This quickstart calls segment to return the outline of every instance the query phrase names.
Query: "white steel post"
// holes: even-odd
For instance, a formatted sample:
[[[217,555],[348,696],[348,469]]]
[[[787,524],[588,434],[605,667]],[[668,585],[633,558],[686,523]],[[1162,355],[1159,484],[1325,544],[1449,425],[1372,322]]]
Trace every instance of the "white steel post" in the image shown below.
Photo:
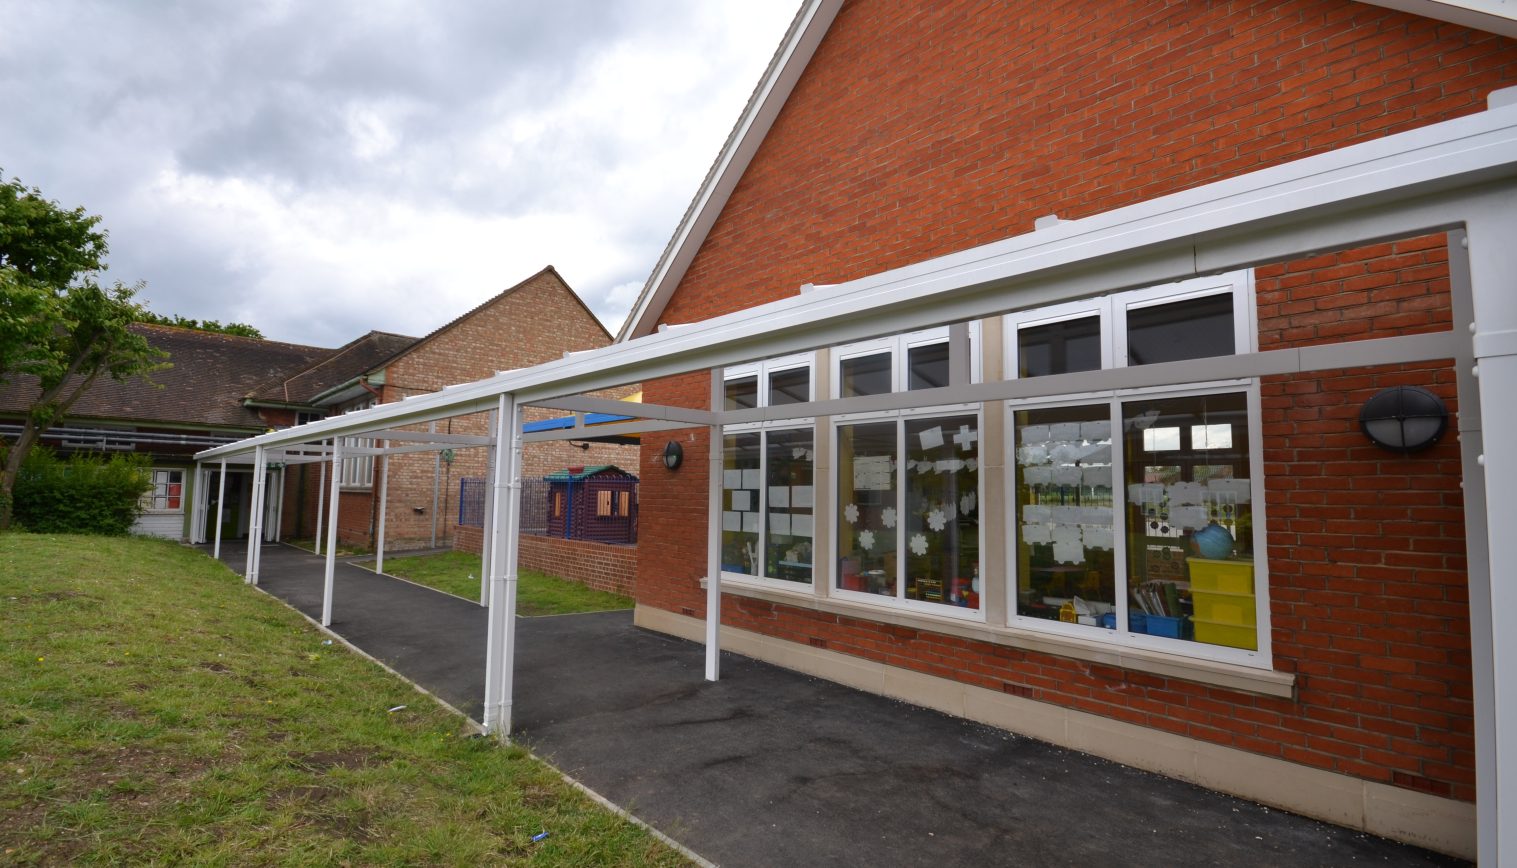
[[[717,681],[720,676],[721,569],[721,539],[723,459],[723,444],[721,426],[709,426],[707,542],[707,590],[705,636],[705,676],[707,681]],[[723,408],[723,373],[721,369],[712,369],[712,408],[718,412]]]
[[[379,513],[377,531],[377,544],[375,568],[376,574],[382,574],[384,561],[387,507],[388,477],[388,455],[381,455],[379,459],[380,486]],[[389,441],[385,439],[383,448],[388,448]]]
[[[189,530],[188,539],[191,546],[202,542],[201,522],[203,514],[204,488],[203,469],[198,460],[194,466],[193,478],[191,493],[191,506],[189,514]]]
[[[283,510],[285,506],[288,464],[280,466],[278,477],[278,498],[275,502],[275,510],[273,528],[273,542],[278,543],[282,541]]]
[[[325,507],[326,485],[326,470],[327,464],[326,460],[319,461],[318,501],[314,527],[314,554],[322,555],[323,525]],[[333,472],[334,477],[338,475],[335,464]],[[326,445],[324,441],[317,445]]]
[[[500,396],[496,417],[495,436],[497,444],[509,444],[498,457],[491,481],[491,497],[494,501],[494,528],[497,541],[490,563],[490,585],[484,713],[484,727],[503,741],[510,736],[514,661],[518,534],[520,517],[521,415],[512,394]]]
[[[331,475],[330,494],[331,503],[328,522],[327,547],[325,566],[321,625],[325,627],[331,624],[337,543],[340,500],[341,460],[341,440],[335,437],[332,442],[332,454],[333,471]]]
[[[489,580],[492,554],[495,547],[495,504],[493,489],[501,442],[498,432],[498,411],[491,410],[488,422],[491,441],[486,450],[486,474],[487,493],[484,500],[481,524],[481,570],[480,605],[484,606],[489,604]]]
[[[224,507],[226,472],[227,461],[223,458],[220,463],[220,468],[218,476],[218,494],[216,502],[215,537],[213,551],[213,558],[219,560],[221,544]]]
[[[437,534],[439,518],[438,513],[441,475],[442,451],[434,451],[434,480],[432,493],[430,539],[430,548],[437,548]],[[428,427],[429,433],[436,433],[436,422],[432,421]]]
[[[245,571],[245,582],[257,585],[257,557],[259,552],[261,537],[261,518],[264,488],[262,476],[265,459],[264,449],[260,446],[255,448],[253,467],[249,517],[250,524],[248,536],[248,548]]]
[[[1517,256],[1512,245],[1517,235],[1517,196],[1507,194],[1497,206],[1488,207],[1467,221],[1468,268],[1473,312],[1473,372],[1478,391],[1480,429],[1472,439],[1480,451],[1474,461],[1483,471],[1487,563],[1490,570],[1487,587],[1478,588],[1472,575],[1469,605],[1472,615],[1472,649],[1475,677],[1478,862],[1491,865],[1517,863],[1517,635],[1479,621],[1517,611],[1517,533],[1517,466],[1517,376]],[[1471,567],[1478,559],[1471,554]]]

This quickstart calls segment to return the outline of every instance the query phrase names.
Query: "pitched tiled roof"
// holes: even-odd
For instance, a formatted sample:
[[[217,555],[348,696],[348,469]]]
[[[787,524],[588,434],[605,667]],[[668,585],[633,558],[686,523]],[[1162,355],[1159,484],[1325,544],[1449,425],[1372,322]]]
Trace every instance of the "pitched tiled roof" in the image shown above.
[[[264,425],[254,411],[243,406],[242,397],[261,384],[307,368],[334,355],[330,349],[172,327],[138,323],[129,328],[146,337],[153,346],[168,353],[171,367],[153,374],[149,378],[162,389],[136,378],[120,383],[108,379],[98,380],[69,412],[70,419],[110,419],[169,422],[262,429]],[[37,394],[37,380],[29,376],[16,376],[0,387],[0,412],[22,413]]]
[[[322,393],[381,367],[383,362],[417,344],[416,338],[386,332],[372,331],[303,368],[290,371],[249,391],[245,396],[256,402],[287,404],[307,404]]]

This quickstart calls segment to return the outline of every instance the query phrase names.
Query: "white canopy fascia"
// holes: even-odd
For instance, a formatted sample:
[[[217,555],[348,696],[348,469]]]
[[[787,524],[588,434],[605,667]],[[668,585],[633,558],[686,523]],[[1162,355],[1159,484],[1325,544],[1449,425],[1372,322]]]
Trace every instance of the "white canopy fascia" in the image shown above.
[[[522,405],[550,401],[597,389],[1085,297],[1247,267],[1291,255],[1460,226],[1471,195],[1502,196],[1502,182],[1517,179],[1517,106],[1508,106],[1363,143],[908,266],[536,366],[205,450],[195,457],[203,461],[245,453],[259,446],[271,449],[493,409],[502,394],[513,394]],[[618,401],[617,412],[646,417],[660,410]]]

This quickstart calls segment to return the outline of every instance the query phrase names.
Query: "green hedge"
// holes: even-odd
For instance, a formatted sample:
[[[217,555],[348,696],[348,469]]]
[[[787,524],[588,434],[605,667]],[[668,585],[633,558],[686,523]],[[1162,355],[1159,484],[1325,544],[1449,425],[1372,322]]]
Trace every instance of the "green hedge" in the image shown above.
[[[14,523],[32,532],[119,535],[128,533],[141,512],[140,498],[151,489],[150,463],[146,455],[114,455],[108,458],[93,454],[75,455],[64,461],[45,448],[36,448],[28,455],[17,478],[14,493]]]

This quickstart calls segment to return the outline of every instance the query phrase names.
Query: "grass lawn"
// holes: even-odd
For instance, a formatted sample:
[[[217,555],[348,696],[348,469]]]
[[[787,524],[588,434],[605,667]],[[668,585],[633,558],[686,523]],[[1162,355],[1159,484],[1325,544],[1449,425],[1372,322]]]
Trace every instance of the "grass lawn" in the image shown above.
[[[577,613],[633,608],[634,602],[631,598],[590,588],[578,583],[524,569],[519,571],[517,593],[517,613],[526,616]],[[402,557],[386,557],[384,566],[387,574],[404,578],[474,601],[480,600],[480,581],[481,561],[480,556],[461,552],[447,552],[438,554]]]
[[[242,584],[237,576],[198,552],[157,540],[0,533],[0,864],[156,863],[269,864],[404,864],[678,865],[685,860],[645,831],[595,804],[521,749],[467,736],[466,723],[369,661],[334,643],[297,613]]]

